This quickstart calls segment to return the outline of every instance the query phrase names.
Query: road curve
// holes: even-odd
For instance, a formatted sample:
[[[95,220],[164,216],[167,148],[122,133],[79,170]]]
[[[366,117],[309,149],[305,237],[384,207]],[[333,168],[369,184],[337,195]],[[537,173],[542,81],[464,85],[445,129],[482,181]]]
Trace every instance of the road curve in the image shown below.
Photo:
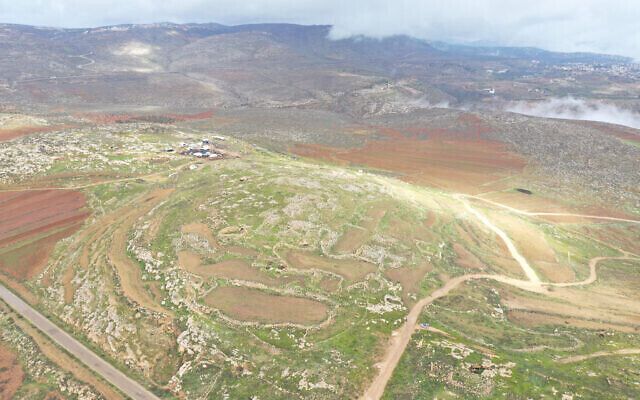
[[[74,356],[92,370],[101,376],[108,382],[116,387],[127,396],[134,400],[161,400],[134,380],[128,377],[120,371],[94,353],[85,346],[50,321],[5,287],[0,284],[0,298],[6,302],[12,309],[44,333],[56,343]]]
[[[422,299],[413,306],[406,319],[406,321],[398,330],[394,331],[386,352],[382,361],[375,365],[379,370],[378,374],[368,388],[363,396],[362,400],[377,400],[381,398],[384,392],[386,386],[392,375],[394,370],[406,348],[416,328],[417,321],[424,307],[437,299],[445,296],[452,290],[462,283],[474,278],[478,278],[481,275],[463,275],[450,280],[443,286],[436,290],[430,295]]]
[[[495,225],[484,215],[472,207],[464,198],[458,197],[462,202],[465,208],[486,226],[500,237],[507,247],[511,255],[521,267],[523,271],[529,280],[534,283],[539,283],[541,282],[534,269],[530,266],[525,257],[521,255],[514,244],[506,233]]]

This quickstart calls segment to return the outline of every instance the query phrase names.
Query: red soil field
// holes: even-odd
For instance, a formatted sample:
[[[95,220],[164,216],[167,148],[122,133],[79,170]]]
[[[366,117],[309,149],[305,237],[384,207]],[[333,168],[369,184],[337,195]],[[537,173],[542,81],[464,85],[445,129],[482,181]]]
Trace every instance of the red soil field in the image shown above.
[[[26,280],[32,278],[40,272],[46,263],[56,242],[61,239],[71,234],[80,227],[89,212],[85,206],[86,198],[81,192],[70,190],[41,190],[39,191],[24,191],[0,193],[0,272],[18,280]]]
[[[111,114],[91,113],[77,114],[77,117],[84,118],[98,124],[107,124],[133,122],[144,122],[169,123],[189,121],[211,119],[214,115],[213,111],[207,111],[193,114],[157,114],[139,115],[122,113],[124,114]]]
[[[3,346],[0,346],[0,400],[10,400],[22,384],[24,377],[24,373],[18,362],[16,355],[9,349]]]
[[[369,127],[385,137],[381,140],[369,140],[360,148],[337,148],[311,144],[297,144],[290,150],[301,156],[332,161],[340,164],[365,166],[397,173],[401,179],[418,184],[469,193],[485,192],[488,188],[480,186],[521,172],[526,164],[525,159],[507,149],[504,143],[483,138],[490,129],[477,115],[465,114],[457,118],[454,128],[440,128],[424,126],[411,126],[398,128],[375,126]]]
[[[55,126],[29,126],[11,129],[0,129],[0,142],[14,139],[23,136],[36,133],[47,132],[63,129],[69,127],[64,125],[59,125]]]
[[[474,140],[458,138],[444,139],[440,134],[426,139],[394,136],[391,140],[369,140],[362,148],[343,149],[317,145],[296,145],[291,151],[301,156],[333,161],[342,164],[361,165],[398,173],[405,180],[409,182],[464,192],[476,193],[479,186],[521,172],[525,165],[525,160],[517,155],[508,151],[505,145],[499,142],[486,140]]]

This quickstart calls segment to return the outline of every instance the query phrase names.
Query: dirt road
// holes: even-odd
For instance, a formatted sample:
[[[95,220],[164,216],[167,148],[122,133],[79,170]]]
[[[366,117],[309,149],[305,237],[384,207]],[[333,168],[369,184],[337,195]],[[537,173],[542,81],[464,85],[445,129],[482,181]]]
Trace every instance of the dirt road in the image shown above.
[[[550,283],[546,285],[557,287],[569,287],[586,285],[591,284],[595,282],[597,278],[597,273],[596,269],[597,265],[600,261],[607,260],[638,260],[632,257],[594,257],[589,262],[590,273],[588,278],[582,281],[578,282],[556,283]]]
[[[450,280],[443,286],[435,291],[430,295],[422,299],[412,307],[408,315],[405,324],[393,333],[386,351],[383,360],[375,365],[380,371],[363,396],[363,400],[376,400],[382,397],[384,390],[394,371],[411,338],[414,331],[418,329],[417,322],[420,315],[423,309],[434,301],[445,296],[452,290],[461,284],[473,280],[486,279],[493,280],[512,285],[525,290],[543,293],[548,290],[539,283],[521,280],[500,275],[478,274],[470,274],[457,277]]]
[[[640,220],[603,216],[585,214],[571,213],[540,212],[532,212],[520,210],[479,196],[465,195],[458,195],[461,197],[472,198],[507,210],[517,214],[528,216],[555,216],[576,217],[588,219],[593,219],[609,221],[640,224]]]
[[[606,259],[636,259],[631,257],[598,257],[591,259],[589,263],[590,271],[589,277],[583,281],[567,283],[547,283],[541,282],[537,275],[525,259],[519,252],[507,234],[495,225],[485,216],[474,208],[465,200],[463,195],[455,195],[457,199],[462,201],[466,209],[485,225],[499,236],[507,246],[513,258],[519,263],[529,280],[522,280],[500,275],[476,274],[463,275],[452,279],[427,297],[420,300],[409,312],[405,324],[393,333],[382,361],[377,364],[379,372],[362,397],[363,400],[378,400],[383,396],[385,388],[393,373],[413,334],[417,328],[417,321],[423,309],[437,299],[445,296],[452,290],[464,282],[477,279],[489,279],[517,287],[524,290],[545,294],[551,286],[558,287],[566,287],[593,284],[597,278],[597,264]],[[616,352],[601,352],[586,356],[568,357],[566,362],[572,362],[593,357],[612,355]],[[630,354],[640,354],[640,349],[625,349]],[[505,206],[504,207],[521,214],[529,214],[525,212]],[[640,222],[638,221],[628,220],[625,222]]]
[[[627,349],[623,349],[612,351],[601,351],[589,354],[583,355],[579,355],[571,356],[559,359],[558,362],[562,364],[565,364],[578,362],[593,358],[602,357],[612,356],[629,355],[640,355],[640,349],[634,348]]]
[[[437,299],[446,295],[452,290],[462,283],[467,281],[485,275],[464,275],[451,280],[427,297],[422,299],[414,305],[407,317],[405,324],[399,330],[394,331],[386,352],[382,361],[376,365],[379,369],[379,374],[368,388],[363,397],[364,400],[376,400],[381,398],[387,383],[390,379],[393,372],[408,344],[414,331],[416,330],[416,323],[424,307],[428,305]]]
[[[462,197],[458,197],[468,211],[474,215],[478,219],[486,226],[500,237],[507,247],[511,255],[518,263],[527,277],[532,282],[537,283],[541,282],[534,269],[530,266],[525,257],[521,255],[514,244],[506,233],[495,225],[484,215],[475,209]]]
[[[12,309],[49,337],[56,343],[77,358],[92,370],[100,375],[107,381],[112,384],[132,399],[137,400],[159,400],[159,398],[150,392],[138,383],[124,374],[107,362],[98,356],[86,347],[50,321],[2,285],[0,285],[0,298],[6,302]]]

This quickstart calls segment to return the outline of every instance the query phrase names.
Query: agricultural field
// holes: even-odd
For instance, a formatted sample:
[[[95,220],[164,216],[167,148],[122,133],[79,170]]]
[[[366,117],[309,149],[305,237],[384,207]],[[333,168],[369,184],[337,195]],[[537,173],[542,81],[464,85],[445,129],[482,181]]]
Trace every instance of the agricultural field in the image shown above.
[[[419,131],[396,139],[396,158],[384,145],[392,130],[360,147],[299,144],[292,154],[280,153],[228,136],[214,136],[191,125],[127,122],[28,135],[1,144],[0,163],[15,165],[9,159],[22,156],[20,165],[0,176],[0,281],[105,359],[162,398],[198,399],[217,398],[299,399],[476,397],[503,398],[571,397],[592,398],[607,393],[623,398],[631,397],[638,384],[625,372],[634,370],[640,343],[637,286],[638,251],[632,238],[638,231],[632,216],[555,198],[552,192],[530,194],[516,190],[528,167],[525,159],[497,141],[474,141],[473,130],[425,140]],[[96,396],[120,396],[117,391],[87,371],[75,372]],[[204,139],[222,155],[218,159],[198,158],[183,149]],[[19,368],[21,355],[13,347],[1,348],[0,355],[9,368]],[[25,384],[8,380],[4,390],[26,391]],[[21,366],[22,374],[10,374],[30,383],[30,369]],[[70,367],[58,359],[62,374],[75,374]],[[24,157],[25,151],[35,152],[40,158]]]

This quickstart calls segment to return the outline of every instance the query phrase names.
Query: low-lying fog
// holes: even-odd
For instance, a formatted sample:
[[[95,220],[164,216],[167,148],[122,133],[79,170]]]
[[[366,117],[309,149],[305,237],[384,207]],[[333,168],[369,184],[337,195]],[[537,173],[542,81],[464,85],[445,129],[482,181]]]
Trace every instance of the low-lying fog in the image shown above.
[[[567,97],[563,98],[553,98],[547,101],[534,103],[524,102],[511,103],[506,109],[508,111],[527,115],[550,118],[582,120],[596,121],[622,125],[638,129],[640,129],[640,114],[626,109],[621,108],[615,105],[592,100],[577,99],[572,97]]]

